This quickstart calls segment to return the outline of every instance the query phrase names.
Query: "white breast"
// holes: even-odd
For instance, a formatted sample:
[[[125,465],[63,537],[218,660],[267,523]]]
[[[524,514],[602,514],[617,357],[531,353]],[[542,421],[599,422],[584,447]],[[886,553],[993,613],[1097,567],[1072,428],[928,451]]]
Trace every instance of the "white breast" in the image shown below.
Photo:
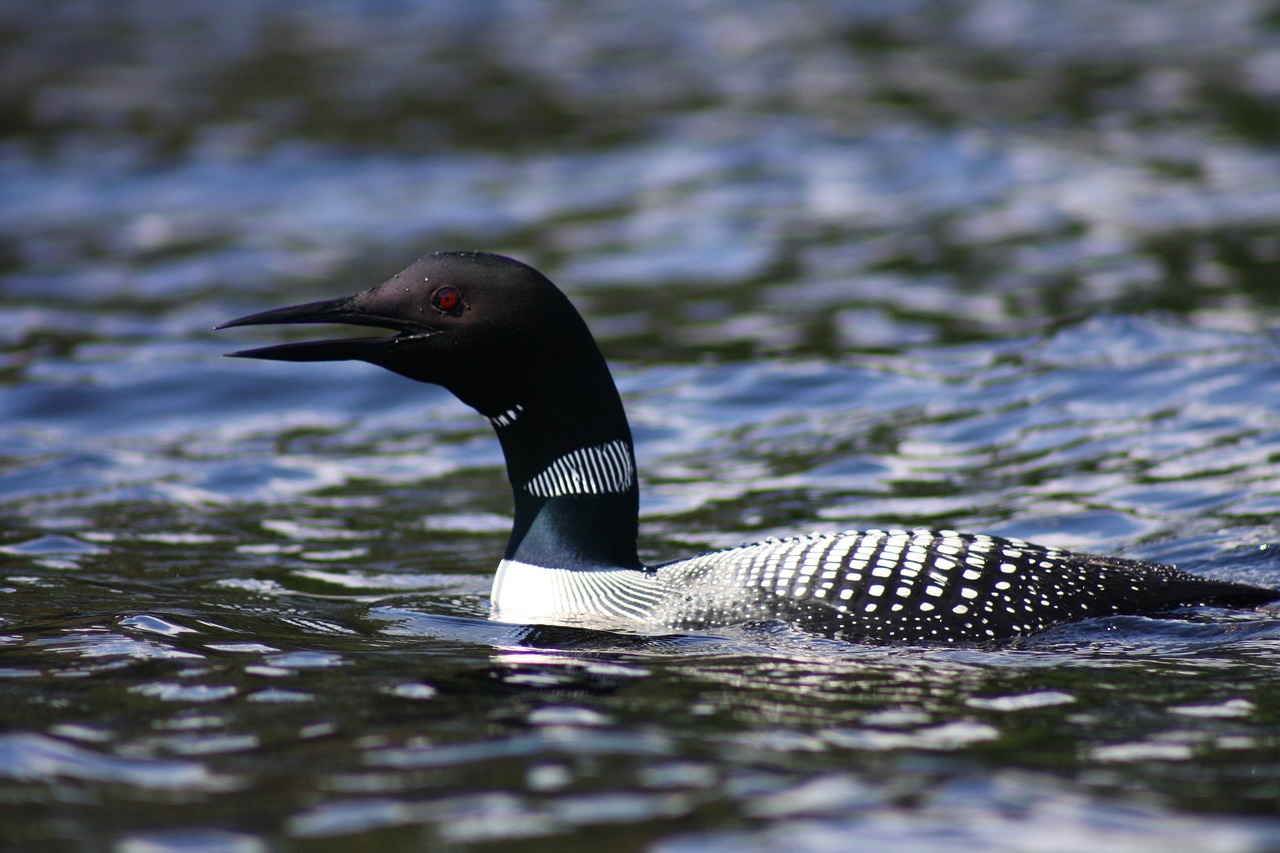
[[[491,619],[509,623],[572,625],[598,629],[641,630],[653,628],[650,617],[658,603],[670,594],[669,584],[652,573],[633,569],[574,570],[542,567],[504,558],[497,568],[491,594]]]

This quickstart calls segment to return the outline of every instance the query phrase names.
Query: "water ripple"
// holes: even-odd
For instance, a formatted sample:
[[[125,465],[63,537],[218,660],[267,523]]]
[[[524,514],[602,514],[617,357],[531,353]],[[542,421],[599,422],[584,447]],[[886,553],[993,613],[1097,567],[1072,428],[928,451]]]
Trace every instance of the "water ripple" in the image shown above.
[[[31,782],[52,780],[57,777],[86,781],[116,783],[144,788],[164,790],[196,790],[212,792],[230,790],[241,784],[236,778],[212,773],[204,766],[196,762],[136,759],[110,755],[39,734],[23,732],[0,735],[0,775]]]

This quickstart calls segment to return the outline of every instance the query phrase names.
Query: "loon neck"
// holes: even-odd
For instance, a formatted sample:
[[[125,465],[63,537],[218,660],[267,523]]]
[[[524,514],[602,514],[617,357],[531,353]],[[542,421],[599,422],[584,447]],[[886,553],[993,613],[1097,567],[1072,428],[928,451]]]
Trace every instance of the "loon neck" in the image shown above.
[[[642,568],[636,549],[639,497],[632,437],[618,393],[601,355],[582,360],[569,377],[560,372],[553,383],[520,383],[530,394],[526,398],[513,397],[495,410],[485,411],[500,440],[514,497],[514,522],[504,558],[533,566],[566,569]]]

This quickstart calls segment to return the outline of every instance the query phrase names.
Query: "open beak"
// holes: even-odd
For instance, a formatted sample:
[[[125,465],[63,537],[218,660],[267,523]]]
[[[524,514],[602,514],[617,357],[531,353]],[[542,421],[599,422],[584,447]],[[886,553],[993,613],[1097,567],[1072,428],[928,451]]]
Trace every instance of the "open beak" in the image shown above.
[[[282,324],[343,324],[384,329],[397,333],[386,336],[337,339],[287,343],[227,353],[227,356],[299,362],[308,361],[370,360],[374,353],[391,343],[409,338],[428,336],[434,332],[430,327],[376,314],[364,308],[368,292],[354,296],[315,302],[269,310],[232,320],[214,327],[219,330],[239,326]]]

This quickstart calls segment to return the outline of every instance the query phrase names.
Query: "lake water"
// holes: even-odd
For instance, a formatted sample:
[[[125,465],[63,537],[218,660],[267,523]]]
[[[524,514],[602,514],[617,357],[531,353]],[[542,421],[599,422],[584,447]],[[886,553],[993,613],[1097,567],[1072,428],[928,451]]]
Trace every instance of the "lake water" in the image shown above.
[[[572,296],[609,356],[633,422],[642,484],[642,556],[654,562],[773,535],[872,526],[946,526],[1167,563],[1210,576],[1280,586],[1280,10],[1264,2],[681,2],[635,4],[358,2],[177,4],[153,0],[53,4],[8,0],[0,11],[0,831],[6,849],[184,853],[430,849],[730,851],[1260,851],[1280,849],[1280,618],[1221,610],[1091,621],[989,649],[876,648],[817,639],[768,623],[696,636],[647,637],[489,622],[487,590],[509,526],[510,496],[490,427],[444,392],[360,365],[225,360],[226,351],[308,332],[211,328],[256,309],[355,293],[435,249],[486,248],[533,262]]]

